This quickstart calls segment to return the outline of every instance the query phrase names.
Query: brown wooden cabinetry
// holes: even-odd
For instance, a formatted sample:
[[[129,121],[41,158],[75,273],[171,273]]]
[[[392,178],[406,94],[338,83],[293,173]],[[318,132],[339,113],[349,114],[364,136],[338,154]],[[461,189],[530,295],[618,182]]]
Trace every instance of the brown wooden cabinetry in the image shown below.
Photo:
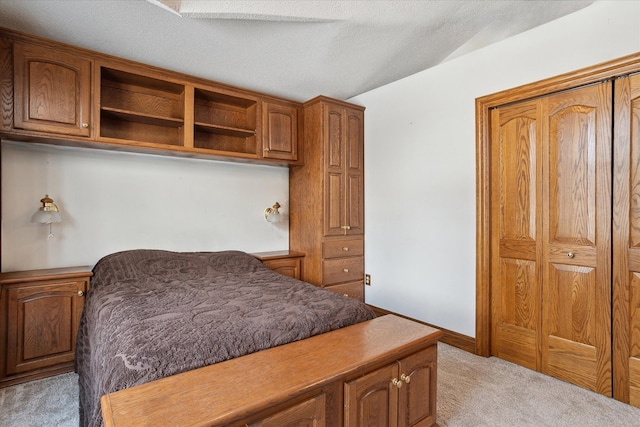
[[[273,251],[269,252],[252,253],[252,255],[261,261],[267,267],[281,274],[297,279],[301,280],[303,273],[303,266],[304,254],[302,253],[291,251]]]
[[[362,300],[364,290],[364,108],[323,97],[318,97],[304,104],[304,131],[303,146],[305,162],[303,166],[292,166],[290,173],[290,249],[306,252],[304,280],[317,285],[329,288],[340,285],[334,291],[344,294],[345,287],[349,289],[348,295]]]
[[[121,59],[6,30],[0,28],[0,101],[3,105],[0,135],[9,139],[153,153],[286,165],[290,163],[299,163],[298,150],[299,103]]]
[[[326,425],[325,413],[326,411],[326,397],[324,393],[321,394],[293,405],[270,416],[264,419],[247,425],[251,427],[271,427],[294,426],[300,426],[321,427]]]
[[[176,146],[183,146],[184,110],[184,85],[178,84],[150,75],[138,74],[104,66],[100,66],[99,116],[100,120],[98,139],[107,142],[114,140],[126,143],[153,143],[161,145]]]
[[[264,99],[262,104],[263,142],[263,158],[287,160],[293,161],[300,160],[298,154],[298,117],[300,108],[299,104],[273,99]]]
[[[436,422],[435,396],[431,396],[430,390],[435,390],[437,352],[434,346],[417,353],[355,379],[345,384],[345,427],[353,427],[374,425],[399,426],[432,425]]]
[[[260,155],[258,148],[257,126],[259,102],[255,96],[225,93],[214,89],[208,90],[195,88],[194,114],[195,120],[194,139],[193,144],[195,149],[202,149],[248,156],[256,158]]]
[[[64,51],[59,51],[28,43],[17,42],[13,45],[14,83],[14,127],[20,129],[86,137],[90,135],[91,72],[92,62],[89,58],[78,57]]]
[[[75,353],[75,340],[84,301],[84,294],[89,286],[89,278],[92,274],[89,267],[77,267],[4,273],[0,273],[0,335],[3,350],[0,356],[0,387],[14,384],[72,370]]]
[[[376,425],[406,427],[436,425],[437,341],[442,333],[435,329],[394,315],[386,315],[372,320],[285,345],[276,347],[106,395],[100,398],[105,427],[170,424],[220,426],[274,426],[289,425],[340,426],[365,426]]]

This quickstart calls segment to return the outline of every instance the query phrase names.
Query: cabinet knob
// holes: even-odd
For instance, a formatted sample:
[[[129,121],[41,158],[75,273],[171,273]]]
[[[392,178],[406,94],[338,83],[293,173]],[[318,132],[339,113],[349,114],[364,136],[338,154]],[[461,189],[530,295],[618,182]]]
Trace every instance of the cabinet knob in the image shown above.
[[[77,292],[77,295],[81,297],[84,295],[84,292],[81,290]]]
[[[574,258],[575,254],[572,252],[568,252],[567,255],[568,258]]]
[[[408,376],[404,374],[402,374],[400,378],[403,381],[408,384],[410,383],[410,376]]]
[[[348,268],[344,268],[343,271],[343,272],[348,273],[349,271],[349,269]]]
[[[340,227],[345,230],[350,230],[351,228],[351,227],[347,225],[344,225]]]
[[[85,122],[86,123],[82,123],[82,128],[88,128],[89,126],[89,124]]]
[[[396,378],[394,378],[391,383],[399,389],[401,388],[403,383],[399,380]]]
[[[347,247],[343,247],[342,250],[346,252],[350,251],[349,250],[349,248]]]
[[[344,293],[343,296],[348,297],[349,297],[349,294],[348,293]]]

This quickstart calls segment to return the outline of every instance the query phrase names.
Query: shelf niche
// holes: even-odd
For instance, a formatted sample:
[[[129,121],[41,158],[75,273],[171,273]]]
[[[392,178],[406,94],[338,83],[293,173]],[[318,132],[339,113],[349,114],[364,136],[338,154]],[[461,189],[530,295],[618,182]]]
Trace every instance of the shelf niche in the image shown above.
[[[194,148],[244,154],[254,158],[258,153],[256,134],[257,99],[245,98],[196,88],[194,95]]]
[[[177,146],[184,146],[184,99],[185,89],[183,85],[106,67],[101,67],[100,119],[100,137],[154,144]]]

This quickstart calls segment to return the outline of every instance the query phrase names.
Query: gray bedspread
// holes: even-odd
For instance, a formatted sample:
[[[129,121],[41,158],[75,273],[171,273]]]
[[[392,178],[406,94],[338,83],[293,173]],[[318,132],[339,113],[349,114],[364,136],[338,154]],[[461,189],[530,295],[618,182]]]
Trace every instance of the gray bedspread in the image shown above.
[[[133,250],[108,255],[96,263],[90,289],[87,294],[76,345],[76,371],[79,375],[80,426],[102,426],[102,418],[99,399],[104,394],[275,346],[302,339],[373,318],[373,312],[364,304],[271,271],[251,255],[236,251],[180,253],[156,250]]]

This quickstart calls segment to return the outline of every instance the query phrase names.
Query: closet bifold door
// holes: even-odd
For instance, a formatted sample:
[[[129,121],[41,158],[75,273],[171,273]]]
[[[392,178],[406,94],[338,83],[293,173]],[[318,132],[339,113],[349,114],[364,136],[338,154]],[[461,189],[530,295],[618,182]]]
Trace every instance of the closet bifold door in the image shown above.
[[[491,111],[491,274],[491,351],[493,355],[542,372],[608,396],[612,395],[611,352],[611,171],[612,151],[611,130],[612,86],[609,81],[496,108]]]
[[[542,217],[538,207],[542,205],[542,185],[538,184],[542,177],[542,145],[537,141],[542,133],[540,114],[540,102],[533,100],[491,110],[491,165],[491,186],[492,190],[491,209],[491,228],[493,232],[491,238],[491,295],[492,307],[491,354],[534,370],[540,370],[539,344],[541,283]]]
[[[611,331],[611,235],[612,89],[610,81],[551,95],[541,98],[543,113],[543,224],[543,276],[541,338],[542,372],[608,396],[612,396]]]
[[[613,275],[614,289],[613,312],[614,398],[640,408],[640,73],[615,80],[614,139],[614,173],[613,234],[614,254]]]

